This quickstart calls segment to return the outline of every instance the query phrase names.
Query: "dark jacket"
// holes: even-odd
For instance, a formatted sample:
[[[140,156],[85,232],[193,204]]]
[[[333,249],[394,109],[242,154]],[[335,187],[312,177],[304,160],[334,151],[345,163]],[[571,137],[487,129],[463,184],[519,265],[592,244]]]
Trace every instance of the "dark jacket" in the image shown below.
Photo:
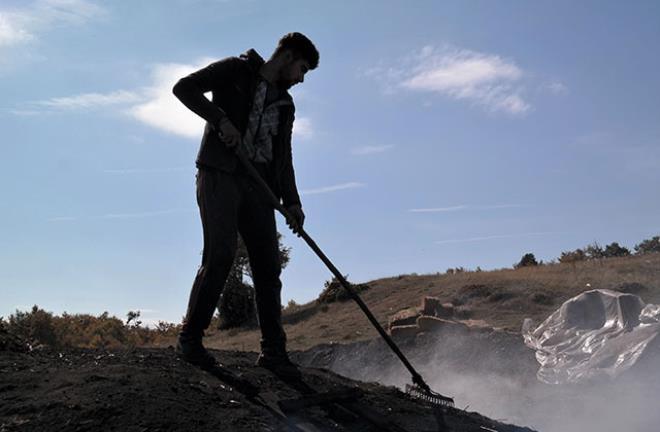
[[[215,129],[224,114],[243,135],[246,130],[260,67],[265,63],[257,52],[251,49],[239,57],[229,57],[216,62],[179,80],[172,90],[177,98],[191,110],[207,121],[196,162],[198,166],[226,171],[232,173],[242,169],[236,155],[221,142]],[[300,204],[300,200],[296,185],[292,158],[291,139],[295,108],[290,94],[284,90],[282,97],[291,102],[280,107],[280,120],[278,134],[273,137],[273,159],[270,164],[267,181],[275,194],[285,205]],[[212,92],[211,102],[203,95],[207,92]]]

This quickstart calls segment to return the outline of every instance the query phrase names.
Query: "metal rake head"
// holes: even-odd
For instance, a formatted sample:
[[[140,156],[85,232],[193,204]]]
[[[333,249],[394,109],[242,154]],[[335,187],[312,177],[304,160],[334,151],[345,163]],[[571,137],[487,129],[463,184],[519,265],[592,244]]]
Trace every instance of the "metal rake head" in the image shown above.
[[[454,402],[453,398],[442,395],[429,389],[424,389],[418,385],[414,385],[406,384],[405,390],[407,394],[417,399],[420,399],[431,403],[437,405],[450,407],[454,407]]]

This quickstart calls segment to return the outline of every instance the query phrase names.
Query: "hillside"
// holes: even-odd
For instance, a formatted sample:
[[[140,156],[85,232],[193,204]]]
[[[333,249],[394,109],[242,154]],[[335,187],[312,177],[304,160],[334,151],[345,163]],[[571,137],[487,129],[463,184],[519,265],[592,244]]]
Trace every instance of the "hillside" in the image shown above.
[[[360,295],[382,325],[386,326],[390,316],[403,309],[419,306],[424,296],[434,296],[456,305],[462,318],[476,321],[481,320],[482,324],[512,332],[519,332],[524,318],[530,318],[537,322],[542,321],[564,301],[588,289],[598,288],[629,291],[641,296],[647,303],[660,303],[660,253],[653,253],[644,255],[577,262],[572,264],[555,264],[515,269],[450,274],[402,275],[364,282],[371,288]],[[320,305],[313,302],[284,310],[284,318],[290,349],[304,350],[323,343],[346,343],[377,338],[377,334],[358,307],[351,300]],[[206,344],[217,349],[257,350],[260,335],[258,329],[220,331],[210,328]]]

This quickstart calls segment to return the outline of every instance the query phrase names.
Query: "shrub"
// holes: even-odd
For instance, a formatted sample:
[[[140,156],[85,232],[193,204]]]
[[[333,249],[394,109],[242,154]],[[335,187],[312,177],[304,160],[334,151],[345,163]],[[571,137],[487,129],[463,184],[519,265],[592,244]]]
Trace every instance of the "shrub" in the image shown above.
[[[582,249],[577,249],[574,251],[568,251],[562,252],[559,258],[559,263],[574,263],[579,261],[583,261],[587,259],[587,255],[585,253]]]
[[[7,332],[27,342],[32,347],[42,345],[58,348],[116,348],[124,346],[133,346],[155,344],[169,340],[179,332],[180,325],[165,322],[161,321],[155,329],[141,327],[137,319],[140,315],[140,311],[129,311],[126,324],[117,317],[111,316],[106,312],[97,317],[87,314],[68,314],[64,312],[60,317],[39,308],[36,304],[29,312],[18,311],[10,316],[4,326]]]
[[[650,239],[644,240],[634,247],[635,252],[638,254],[643,254],[656,252],[660,252],[660,236],[655,236]]]
[[[514,265],[514,268],[518,269],[519,268],[524,267],[537,266],[539,265],[533,253],[527,253],[522,256],[522,257],[518,264]]]
[[[10,315],[8,325],[9,332],[25,340],[32,345],[44,344],[52,346],[57,345],[57,338],[52,315],[50,313],[38,308],[35,304],[30,312],[22,312],[17,309],[15,314]]]
[[[283,310],[288,311],[290,311],[298,307],[299,307],[299,305],[295,300],[291,299],[290,299],[285,307],[283,307]]]
[[[603,252],[603,256],[607,258],[614,257],[621,257],[631,255],[630,250],[625,247],[620,246],[617,242],[614,242],[606,246]]]
[[[344,301],[352,298],[348,292],[334,276],[331,280],[324,282],[324,289],[316,300],[319,303],[331,303],[337,301]],[[359,293],[370,288],[367,284],[356,284],[358,285],[351,284],[351,286],[355,292]],[[348,275],[345,275],[344,278],[347,279]]]
[[[604,258],[605,256],[603,248],[596,242],[592,243],[593,244],[588,245],[583,249],[584,253],[586,259],[597,259]]]

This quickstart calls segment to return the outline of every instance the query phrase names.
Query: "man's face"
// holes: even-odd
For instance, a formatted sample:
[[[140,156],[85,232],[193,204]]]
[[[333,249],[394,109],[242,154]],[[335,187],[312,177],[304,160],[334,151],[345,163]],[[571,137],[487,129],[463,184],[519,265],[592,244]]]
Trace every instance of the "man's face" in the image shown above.
[[[292,60],[283,67],[280,76],[280,85],[287,90],[293,86],[304,81],[304,77],[310,67],[308,62],[304,59],[301,58]]]

